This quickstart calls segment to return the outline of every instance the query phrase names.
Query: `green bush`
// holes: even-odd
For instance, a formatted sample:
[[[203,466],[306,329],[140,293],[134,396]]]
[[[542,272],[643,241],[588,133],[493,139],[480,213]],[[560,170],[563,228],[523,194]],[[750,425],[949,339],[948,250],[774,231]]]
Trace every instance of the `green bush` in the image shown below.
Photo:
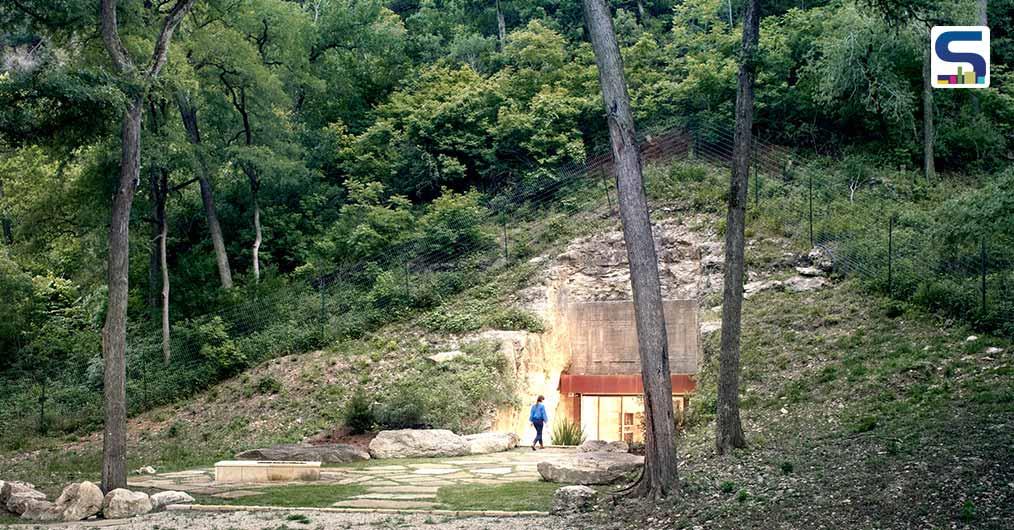
[[[361,391],[355,393],[350,399],[346,405],[344,417],[345,424],[350,430],[352,434],[361,434],[371,430],[374,426],[376,422],[372,405],[369,399]]]
[[[391,394],[381,398],[376,415],[376,421],[379,427],[386,429],[396,429],[430,427],[425,422],[427,410],[427,396],[423,391],[421,386],[417,384],[400,386]]]
[[[571,446],[577,446],[582,444],[585,440],[585,434],[581,425],[577,422],[567,419],[562,419],[555,422],[551,438],[554,445]]]
[[[434,311],[420,320],[420,324],[429,331],[447,333],[465,333],[477,330],[481,328],[483,323],[481,314],[475,311],[473,306],[472,308],[456,311],[452,311],[440,309]]]
[[[529,331],[535,333],[541,333],[546,330],[545,325],[538,316],[528,311],[512,307],[494,310],[486,320],[486,325],[494,329],[507,330]]]
[[[282,389],[282,383],[272,376],[268,375],[269,376],[264,376],[259,379],[256,385],[257,392],[263,394],[278,394]]]

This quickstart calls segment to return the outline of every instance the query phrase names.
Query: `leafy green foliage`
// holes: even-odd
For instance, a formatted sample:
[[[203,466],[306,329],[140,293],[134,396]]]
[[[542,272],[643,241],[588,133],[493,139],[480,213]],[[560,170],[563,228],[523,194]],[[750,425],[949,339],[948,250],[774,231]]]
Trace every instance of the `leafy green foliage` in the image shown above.
[[[566,418],[559,418],[553,422],[552,441],[553,445],[574,446],[579,446],[585,441],[586,437],[582,427],[579,423]]]

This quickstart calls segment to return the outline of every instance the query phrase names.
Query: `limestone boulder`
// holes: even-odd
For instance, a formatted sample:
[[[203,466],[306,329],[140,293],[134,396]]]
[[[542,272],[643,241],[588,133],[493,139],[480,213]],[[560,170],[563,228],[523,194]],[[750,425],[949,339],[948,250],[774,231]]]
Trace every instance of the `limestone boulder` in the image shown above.
[[[828,285],[828,280],[822,277],[804,276],[794,276],[782,282],[783,285],[787,290],[795,292],[802,292],[814,290],[822,288]]]
[[[508,451],[518,446],[520,439],[515,433],[505,432],[487,432],[484,433],[463,436],[469,445],[469,449],[470,454],[483,454]]]
[[[374,458],[402,458],[445,457],[462,456],[470,453],[471,445],[464,437],[455,434],[449,430],[437,429],[403,429],[397,430],[380,431],[370,444],[369,449],[370,455]]]
[[[162,509],[169,505],[180,504],[192,504],[196,500],[190,495],[181,491],[163,491],[151,495],[150,497],[153,511],[157,511]]]
[[[438,353],[429,357],[427,358],[435,363],[440,364],[466,355],[463,351],[459,350],[452,350]]]
[[[370,453],[360,447],[344,444],[330,444],[318,445],[296,444],[288,444],[265,448],[248,450],[236,455],[237,460],[297,461],[317,461],[325,463],[346,463],[370,459]]]
[[[578,454],[538,463],[537,468],[542,478],[547,481],[552,482],[585,485],[610,484],[641,468],[644,463],[644,457],[627,453],[591,452]]]
[[[557,490],[554,495],[551,513],[559,515],[573,513],[586,512],[592,509],[598,496],[597,491],[585,485],[564,486]]]
[[[61,515],[61,511],[55,504],[45,500],[37,499],[32,498],[25,501],[22,505],[21,519],[28,521],[39,522],[51,522],[63,520]]]
[[[625,453],[629,453],[629,445],[624,441],[587,440],[579,446],[579,451],[584,453],[595,452],[604,452]]]
[[[46,500],[46,495],[36,490],[32,484],[26,482],[12,481],[6,481],[0,489],[0,503],[7,511],[16,515],[21,515],[25,510],[29,502],[33,500]]]
[[[55,506],[59,513],[62,520],[69,522],[82,520],[97,514],[102,510],[104,497],[99,487],[93,483],[86,481],[84,482],[71,484],[64,488],[61,494],[55,502]]]
[[[152,502],[150,498],[146,493],[140,492],[135,492],[125,489],[119,488],[111,491],[105,495],[102,508],[103,516],[108,519],[116,519],[133,517],[146,514],[152,511]]]

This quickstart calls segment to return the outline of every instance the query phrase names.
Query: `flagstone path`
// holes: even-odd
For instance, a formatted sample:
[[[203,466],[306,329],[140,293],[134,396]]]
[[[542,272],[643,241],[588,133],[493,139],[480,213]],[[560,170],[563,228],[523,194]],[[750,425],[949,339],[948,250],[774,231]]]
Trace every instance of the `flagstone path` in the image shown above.
[[[437,493],[440,487],[469,484],[495,485],[523,481],[537,481],[541,479],[537,469],[538,462],[556,459],[575,451],[571,448],[549,448],[535,452],[526,447],[506,452],[462,457],[400,460],[394,459],[371,461],[349,465],[322,468],[320,482],[345,485],[356,484],[364,487],[366,493],[335,502],[332,506],[342,508],[427,509],[438,508]],[[240,483],[219,484],[214,482],[214,468],[204,468],[186,471],[131,477],[128,484],[134,487],[178,490],[225,499],[257,495],[260,488],[310,483],[304,482]]]

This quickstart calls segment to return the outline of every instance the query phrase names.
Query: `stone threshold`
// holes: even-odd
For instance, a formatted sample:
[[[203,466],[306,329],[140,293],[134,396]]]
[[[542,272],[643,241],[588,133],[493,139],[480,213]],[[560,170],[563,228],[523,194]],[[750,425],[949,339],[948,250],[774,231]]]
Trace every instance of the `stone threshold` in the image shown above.
[[[229,512],[236,511],[263,512],[291,512],[296,511],[305,512],[340,513],[378,513],[435,515],[457,517],[515,517],[548,516],[549,512],[535,511],[457,510],[425,509],[376,508],[340,508],[259,506],[214,505],[200,504],[176,504],[166,506],[165,511]]]

